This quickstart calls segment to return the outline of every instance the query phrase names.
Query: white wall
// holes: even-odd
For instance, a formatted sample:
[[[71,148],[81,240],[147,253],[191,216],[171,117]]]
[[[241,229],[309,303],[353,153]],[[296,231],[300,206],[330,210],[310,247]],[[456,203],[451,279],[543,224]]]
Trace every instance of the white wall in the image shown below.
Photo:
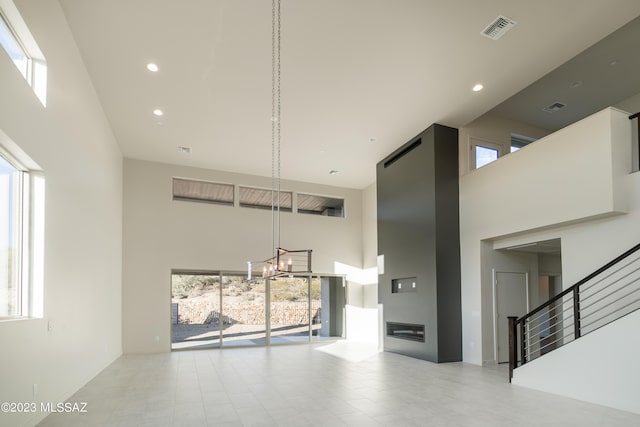
[[[640,414],[640,399],[638,398],[640,389],[640,370],[636,367],[640,353],[640,336],[637,329],[640,324],[640,311],[636,311],[567,345],[560,348],[519,368],[514,371],[513,384],[544,391]]]
[[[483,324],[489,318],[482,313],[489,309],[482,294],[489,288],[482,284],[483,276],[481,241],[501,239],[505,240],[501,247],[562,237],[563,282],[569,285],[580,279],[580,270],[586,274],[632,246],[627,240],[640,240],[640,228],[628,222],[634,207],[634,199],[639,193],[631,194],[628,181],[636,175],[629,175],[630,131],[631,126],[625,114],[613,109],[607,109],[544,138],[491,164],[460,177],[461,251],[463,302],[463,353],[465,362],[482,364],[484,343]],[[606,220],[600,218],[622,212],[631,213],[608,221],[620,221],[621,227],[630,229],[606,236],[598,236],[593,225]],[[564,224],[567,229],[581,229],[573,240],[559,231]],[[589,221],[589,225],[583,228],[566,224]],[[596,243],[599,250],[585,249],[594,247]],[[575,247],[574,240],[582,241]]]
[[[363,208],[363,264],[364,268],[376,267],[377,263],[377,188],[375,182],[362,190]]]
[[[378,308],[378,280],[377,257],[377,187],[375,182],[362,190],[362,262],[363,268],[357,276],[357,283],[352,280],[351,285],[352,290],[347,309],[347,315],[349,319],[347,326],[347,340],[363,342],[379,345],[379,339],[381,314]]]
[[[44,170],[46,190],[44,289],[44,318],[0,322],[0,402],[62,402],[121,354],[122,158],[85,69],[58,2],[45,0],[16,0],[16,4],[48,62],[48,101],[45,109],[4,52],[0,48],[0,129]],[[33,425],[46,414],[0,415],[0,426]],[[37,394],[32,393],[37,383]]]
[[[553,276],[562,274],[562,262],[560,254],[550,254],[540,253],[538,257],[539,271],[540,275],[549,275]]]
[[[368,279],[363,286],[363,299],[362,306],[366,308],[375,308],[377,311],[378,303],[377,249],[377,188],[375,182],[363,190],[363,268],[372,273],[365,275]]]
[[[265,210],[172,200],[172,176],[183,177],[267,188],[271,187],[271,178],[125,159],[124,168],[124,187],[123,344],[125,353],[164,352],[170,350],[170,274],[172,269],[219,270],[246,272],[247,261],[266,259],[271,253],[271,210]],[[282,212],[281,246],[288,249],[313,249],[313,273],[340,274],[362,270],[362,191],[297,182],[282,181],[282,189],[345,198],[346,218],[317,216]],[[353,298],[350,288],[349,299]]]

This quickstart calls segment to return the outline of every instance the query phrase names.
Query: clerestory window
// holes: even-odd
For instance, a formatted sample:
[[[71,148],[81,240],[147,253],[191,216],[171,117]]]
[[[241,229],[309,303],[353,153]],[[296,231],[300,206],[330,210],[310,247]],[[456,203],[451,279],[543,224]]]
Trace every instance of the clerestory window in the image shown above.
[[[11,0],[0,0],[0,44],[20,73],[32,89],[44,107],[46,105],[47,79],[47,65],[45,59],[17,9]]]

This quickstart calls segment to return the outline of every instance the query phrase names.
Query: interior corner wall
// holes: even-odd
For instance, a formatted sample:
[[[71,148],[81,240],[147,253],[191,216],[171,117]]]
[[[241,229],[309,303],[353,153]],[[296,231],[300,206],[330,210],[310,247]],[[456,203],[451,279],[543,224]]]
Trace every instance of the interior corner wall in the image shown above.
[[[45,109],[4,51],[0,48],[0,129],[43,169],[46,189],[44,259],[44,318],[0,321],[0,402],[63,402],[122,353],[121,302],[122,224],[122,156],[101,107],[58,2],[45,0],[16,0],[15,4],[47,60],[48,68],[48,101]],[[0,414],[0,426],[35,425],[47,413]]]
[[[375,182],[362,190],[363,198],[363,267],[366,268],[377,267],[377,203],[376,184]]]
[[[363,269],[370,270],[376,274],[369,274],[366,276],[371,278],[367,281],[373,283],[365,283],[362,288],[363,294],[362,307],[372,309],[378,307],[377,242],[377,205],[376,182],[362,190],[363,198],[363,205],[362,209],[363,213]]]
[[[171,344],[170,311],[171,284],[170,277],[172,269],[208,271],[225,271],[246,273],[247,261],[267,258],[272,253],[271,210],[172,200],[172,177],[179,177],[267,188],[271,188],[271,178],[180,166],[130,159],[124,159],[123,321],[123,344],[125,353],[168,352]],[[282,180],[282,190],[339,197],[345,199],[345,218],[281,212],[281,246],[290,249],[312,249],[313,272],[321,274],[337,274],[350,269],[362,270],[362,191],[351,189]],[[352,286],[348,280],[349,298],[353,298],[352,289],[357,287],[357,283]]]

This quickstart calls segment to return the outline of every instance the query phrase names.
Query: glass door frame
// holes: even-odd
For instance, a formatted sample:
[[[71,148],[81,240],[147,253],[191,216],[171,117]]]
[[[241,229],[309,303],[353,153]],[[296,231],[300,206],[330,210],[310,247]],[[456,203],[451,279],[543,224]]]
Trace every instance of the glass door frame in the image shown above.
[[[311,308],[312,310],[311,295],[311,285],[313,277],[320,277],[319,275],[309,274],[296,274],[290,276],[293,278],[302,278],[306,279],[307,283],[307,339],[305,342],[275,343],[271,342],[271,289],[271,280],[267,280],[267,298],[268,310],[266,310],[267,324],[267,346],[291,345],[300,344],[310,344],[312,341],[312,315]]]
[[[257,346],[301,345],[314,343],[313,334],[312,291],[311,287],[313,279],[320,279],[324,277],[333,277],[342,278],[342,285],[345,293],[344,297],[345,307],[348,303],[348,283],[344,274],[333,274],[312,273],[292,275],[293,277],[304,278],[307,280],[307,308],[308,314],[307,318],[308,332],[306,341],[297,343],[271,343],[271,280],[265,278],[265,344],[254,344]],[[242,345],[225,345],[223,325],[225,316],[223,292],[224,285],[222,279],[225,276],[233,276],[246,277],[246,271],[242,272],[230,270],[211,270],[183,269],[175,268],[170,271],[169,289],[170,311],[171,309],[171,299],[173,295],[171,276],[176,275],[188,275],[217,276],[220,283],[219,293],[220,313],[220,320],[222,323],[219,328],[219,332],[218,345],[214,347],[207,347],[207,349],[213,349],[234,348],[247,347]],[[170,351],[194,350],[192,348],[173,348],[173,338],[170,340]],[[170,336],[173,337],[173,330],[172,317],[170,313],[169,320]],[[262,272],[254,272],[255,276],[259,278]],[[344,320],[346,328],[346,317]]]

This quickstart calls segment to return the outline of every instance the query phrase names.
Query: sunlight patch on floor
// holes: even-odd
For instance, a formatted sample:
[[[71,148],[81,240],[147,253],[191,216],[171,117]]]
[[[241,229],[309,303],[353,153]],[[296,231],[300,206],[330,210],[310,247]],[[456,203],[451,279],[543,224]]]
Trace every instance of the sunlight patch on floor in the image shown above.
[[[340,341],[324,346],[317,347],[316,350],[320,351],[351,362],[360,362],[369,358],[379,353],[378,347],[376,343],[349,341]]]

